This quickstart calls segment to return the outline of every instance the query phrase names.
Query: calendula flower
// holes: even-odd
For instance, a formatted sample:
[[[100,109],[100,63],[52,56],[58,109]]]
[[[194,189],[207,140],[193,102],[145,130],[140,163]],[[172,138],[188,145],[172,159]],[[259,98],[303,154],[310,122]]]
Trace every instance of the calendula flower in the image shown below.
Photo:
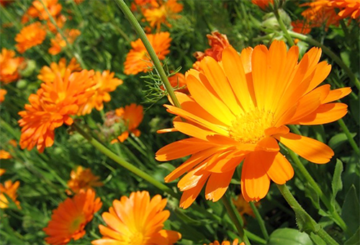
[[[55,21],[57,26],[61,29],[62,28],[63,28],[67,19],[64,15],[59,15],[58,17],[54,18]],[[57,33],[58,31],[55,25],[49,20],[47,22],[47,26],[49,30],[53,33]]]
[[[63,79],[59,74],[52,83],[42,83],[40,88],[37,92],[37,94],[31,94],[29,98],[30,104],[25,105],[25,110],[18,113],[22,117],[18,122],[21,128],[21,135],[19,144],[21,148],[30,150],[36,145],[39,152],[43,152],[45,147],[49,147],[53,145],[54,141],[54,130],[64,124],[69,125],[73,124],[73,119],[69,116],[78,114],[79,107],[86,103],[89,98],[93,95],[93,91],[89,89],[94,85],[93,76],[94,72],[85,70],[81,72],[70,73],[69,69],[65,73]]]
[[[177,14],[183,10],[183,8],[182,4],[177,3],[177,0],[169,0],[165,2],[162,2],[160,6],[152,8],[146,9],[143,11],[144,16],[149,23],[152,28],[156,28],[158,32],[160,29],[161,24],[165,24],[166,26],[171,27],[171,25],[168,21],[168,19],[179,19],[181,16]]]
[[[8,92],[4,89],[0,89],[0,103],[1,103],[5,100],[5,96],[7,93]]]
[[[269,6],[271,3],[273,6],[274,2],[273,0],[252,0],[252,3],[256,5],[262,9],[262,10],[266,10]]]
[[[269,49],[263,45],[245,49],[239,55],[231,46],[224,49],[221,63],[217,62],[211,57],[205,57],[201,62],[199,71],[192,69],[185,74],[190,96],[180,93],[176,93],[182,109],[169,105],[164,105],[169,112],[178,116],[174,121],[174,129],[191,137],[175,142],[160,149],[156,154],[156,160],[167,161],[192,155],[189,159],[167,176],[164,181],[169,182],[187,173],[178,183],[180,190],[184,192],[180,201],[180,206],[185,208],[190,207],[206,182],[205,196],[208,200],[218,201],[226,191],[236,167],[243,161],[241,180],[241,191],[246,201],[259,200],[266,196],[271,180],[278,184],[284,184],[294,176],[293,167],[280,152],[279,142],[310,162],[321,164],[329,162],[334,153],[330,147],[316,140],[289,132],[287,124],[300,125],[318,125],[335,121],[343,117],[347,112],[347,105],[342,103],[329,103],[344,97],[352,91],[349,87],[330,91],[330,85],[317,86],[330,74],[331,67],[325,61],[318,63],[321,55],[321,49],[313,48],[304,55],[298,64],[299,48],[293,45],[288,52],[283,41],[274,41]],[[180,116],[186,120],[179,120]]]
[[[222,55],[223,50],[230,45],[226,35],[222,34],[217,31],[213,31],[211,35],[207,35],[208,40],[211,48],[207,49],[204,53],[202,52],[195,52],[194,55],[197,60],[198,61],[193,64],[193,68],[198,70],[200,67],[200,62],[204,57],[209,56],[213,58],[217,61],[221,61]]]
[[[359,20],[360,12],[360,0],[331,0],[333,1],[329,1],[329,6],[335,7],[336,8],[340,10],[337,14],[338,15],[340,19],[348,18],[349,17],[356,20]]]
[[[17,190],[20,184],[19,180],[13,183],[12,182],[11,180],[7,180],[4,184],[0,183],[0,208],[3,209],[8,208],[9,203],[7,198],[6,198],[5,194],[10,198],[11,198],[14,203],[20,208],[20,202],[16,200],[17,198]]]
[[[98,179],[101,177],[96,176],[92,173],[91,169],[87,168],[85,169],[84,170],[82,166],[77,166],[76,171],[72,170],[70,174],[71,179],[67,183],[69,188],[70,188],[73,193],[77,193],[81,190],[91,189],[94,187],[98,187],[103,185],[103,183]]]
[[[76,71],[81,71],[81,67],[80,66],[77,62],[75,58],[72,58],[68,65],[66,65],[66,60],[65,58],[61,58],[58,64],[54,62],[50,63],[50,67],[46,66],[42,67],[41,71],[40,69],[40,74],[36,77],[40,80],[44,82],[53,82],[58,74],[63,78],[65,74],[65,71],[68,70],[72,73]]]
[[[66,47],[68,41],[71,45],[81,33],[79,30],[75,29],[68,29],[66,30],[65,30],[64,34],[67,40],[67,43],[63,38],[61,34],[59,33],[56,35],[54,39],[51,39],[51,46],[48,51],[50,54],[55,55],[61,52],[62,48]]]
[[[330,0],[315,0],[315,1],[308,3],[306,3],[299,6],[306,6],[310,7],[301,13],[301,14],[305,19],[308,25],[312,27],[312,28],[325,26],[326,31],[330,25],[334,25],[338,27],[340,18],[338,16],[335,10],[335,8],[330,5]]]
[[[5,84],[7,84],[16,80],[19,79],[19,70],[20,70],[24,60],[24,58],[19,57],[15,57],[15,52],[11,50],[7,50],[6,48],[3,48],[1,53],[0,56],[0,81],[4,83]]]
[[[134,76],[140,72],[145,72],[153,67],[150,57],[145,47],[140,38],[135,41],[131,43],[132,48],[128,54],[124,66],[125,66],[124,73],[127,75],[133,74]],[[170,52],[169,49],[171,40],[169,32],[162,32],[155,34],[147,34],[148,39],[159,59],[161,60],[165,59],[165,55],[166,55]]]
[[[84,236],[86,232],[84,229],[87,223],[88,223],[92,220],[95,213],[101,208],[102,204],[100,198],[95,198],[95,192],[89,188],[87,191],[81,191],[72,198],[68,198],[63,202],[59,204],[58,208],[54,210],[50,220],[47,226],[43,230],[49,236],[45,238],[46,242],[53,245],[67,244],[71,239],[77,240]]]
[[[252,210],[250,205],[244,198],[241,194],[239,194],[236,199],[232,199],[232,201],[236,208],[239,213],[243,218],[245,214],[255,217],[254,216],[253,210]],[[260,204],[258,202],[254,204],[257,206]]]
[[[12,157],[9,152],[8,152],[4,150],[0,150],[0,159],[8,159],[12,158]]]
[[[173,244],[181,238],[181,234],[175,231],[161,229],[165,226],[163,224],[168,218],[170,215],[170,211],[164,210],[167,200],[162,198],[160,195],[155,195],[151,200],[148,191],[131,192],[129,199],[127,196],[122,196],[120,200],[114,200],[113,205],[108,212],[103,213],[102,216],[107,226],[99,225],[100,232],[104,238],[92,241],[93,245],[113,244],[134,245],[132,244],[153,245],[168,245]]]
[[[133,11],[137,11],[135,10],[139,9],[143,12],[147,9],[149,9],[154,8],[159,6],[159,5],[156,0],[134,0],[131,5],[131,10]]]
[[[1,176],[7,171],[5,169],[0,168],[0,176]]]
[[[168,78],[170,84],[173,88],[175,90],[179,92],[185,93],[189,92],[188,91],[186,87],[186,82],[184,74],[180,73],[177,73],[169,77]],[[162,84],[160,87],[161,90],[165,91],[165,88]]]
[[[94,77],[95,85],[90,89],[94,90],[94,92],[93,96],[87,101],[87,103],[80,107],[78,114],[81,115],[89,114],[92,110],[94,108],[95,108],[99,111],[103,109],[103,104],[104,102],[108,102],[112,99],[109,93],[110,92],[114,91],[117,87],[123,83],[122,79],[114,78],[115,73],[108,71],[103,71],[102,73],[98,72],[95,73]]]
[[[15,40],[17,42],[16,47],[18,51],[18,52],[23,53],[30,48],[37,45],[41,44],[44,40],[46,36],[46,32],[40,22],[35,22],[25,27],[16,35]]]
[[[137,137],[139,137],[141,133],[137,128],[141,122],[143,118],[143,108],[141,105],[137,105],[133,103],[124,108],[120,108],[116,110],[115,111],[117,117],[121,119],[120,123],[124,124],[123,125],[123,129],[121,135],[117,137],[117,139],[112,140],[111,143],[115,143],[119,141],[124,142],[128,137],[130,133]]]
[[[296,21],[291,22],[292,28],[293,26],[293,31],[299,33],[306,35],[307,34],[311,32],[311,28],[308,24],[303,21],[298,20]]]
[[[58,3],[58,0],[45,0],[39,1],[41,0],[35,0],[29,8],[25,14],[22,20],[22,23],[26,23],[29,19],[29,17],[35,18],[39,18],[41,20],[48,20],[49,16],[45,9],[43,5],[44,4],[48,10],[51,16],[54,18],[60,14],[62,7],[62,5]]]
[[[224,241],[220,244],[216,239],[213,243],[208,244],[211,245],[245,245],[245,243],[243,243],[243,242],[239,244],[238,239],[235,239],[232,243],[229,241]],[[206,245],[205,243],[204,245]]]

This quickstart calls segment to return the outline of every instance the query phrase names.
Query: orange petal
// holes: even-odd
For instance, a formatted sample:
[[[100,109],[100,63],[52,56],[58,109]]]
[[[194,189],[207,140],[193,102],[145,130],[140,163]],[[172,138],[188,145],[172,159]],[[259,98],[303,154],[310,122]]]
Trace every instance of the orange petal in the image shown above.
[[[199,194],[204,184],[207,179],[207,175],[206,178],[202,178],[195,187],[189,190],[184,191],[180,200],[180,204],[179,206],[185,209],[189,207],[195,200],[196,198]]]
[[[349,87],[344,87],[346,88],[334,89],[336,90],[331,90],[327,96],[322,102],[322,104],[323,104],[337,100],[342,98],[346,96],[351,93],[351,88]]]
[[[293,167],[291,165],[287,159],[280,153],[278,153],[275,158],[270,168],[267,172],[267,173],[271,180],[272,180],[277,184],[284,184],[293,177],[294,173]]]
[[[347,114],[347,105],[342,103],[328,103],[330,104],[326,104],[319,106],[319,108],[315,111],[306,117],[300,119],[296,124],[307,125],[318,125],[333,122],[338,120],[343,117]]]
[[[278,142],[272,137],[265,137],[265,138],[261,140],[257,143],[256,150],[261,151],[274,152],[278,152],[280,149]]]
[[[228,188],[229,185],[235,170],[235,168],[231,171],[230,171],[223,173],[215,173],[211,174],[206,185],[205,194],[206,192],[206,198],[207,200],[211,200],[214,202],[218,201],[225,193]]]

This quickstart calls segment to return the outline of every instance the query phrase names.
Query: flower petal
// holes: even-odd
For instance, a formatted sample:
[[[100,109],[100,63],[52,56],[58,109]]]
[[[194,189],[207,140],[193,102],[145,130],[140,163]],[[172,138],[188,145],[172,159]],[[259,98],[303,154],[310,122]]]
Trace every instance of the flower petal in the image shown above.
[[[277,184],[284,184],[293,177],[294,173],[293,167],[291,165],[287,159],[280,153],[278,153],[275,158],[271,166],[267,172],[267,173],[271,180],[272,180]]]
[[[207,200],[211,200],[214,202],[218,201],[224,194],[228,188],[229,185],[235,170],[235,168],[231,171],[230,171],[223,173],[212,173],[209,178],[206,187],[205,191]]]

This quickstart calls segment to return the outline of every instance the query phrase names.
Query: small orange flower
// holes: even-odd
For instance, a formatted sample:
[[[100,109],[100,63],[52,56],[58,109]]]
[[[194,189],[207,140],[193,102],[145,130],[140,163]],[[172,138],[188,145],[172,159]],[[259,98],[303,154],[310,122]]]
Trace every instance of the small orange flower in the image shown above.
[[[237,196],[237,199],[232,199],[233,203],[235,206],[240,215],[243,216],[246,214],[250,216],[254,216],[253,210],[252,210],[250,205],[244,198],[241,194]],[[258,206],[259,204],[259,202],[255,203],[255,206]]]
[[[0,4],[4,7],[8,4],[13,2],[15,0],[0,0]]]
[[[22,23],[26,23],[28,21],[28,17],[37,18],[41,20],[48,20],[49,16],[46,11],[42,3],[43,2],[50,14],[53,18],[60,14],[62,7],[62,5],[58,3],[58,0],[42,0],[42,2],[39,0],[35,0],[29,8],[25,14],[23,18]]]
[[[63,78],[67,69],[72,73],[76,71],[81,71],[81,66],[77,63],[75,58],[72,58],[67,67],[66,64],[66,60],[65,58],[61,58],[58,64],[54,62],[50,63],[50,67],[46,66],[42,67],[40,71],[40,73],[37,78],[42,81],[45,82],[53,82],[58,74],[60,74],[61,78]]]
[[[18,112],[22,118],[18,122],[22,128],[21,132],[20,143],[21,148],[30,150],[36,145],[39,152],[43,152],[45,147],[49,147],[53,145],[54,141],[54,129],[63,125],[63,124],[72,125],[73,119],[69,116],[78,114],[78,109],[93,95],[93,91],[89,90],[94,84],[93,76],[94,72],[85,70],[81,72],[70,73],[67,69],[63,78],[58,75],[52,83],[42,83],[40,88],[37,92],[37,94],[31,94],[29,98],[30,104],[25,105],[25,111]]]
[[[88,168],[84,170],[82,166],[78,166],[75,172],[73,169],[70,174],[71,179],[67,183],[69,188],[70,188],[73,193],[77,193],[81,190],[92,189],[92,187],[98,187],[103,185],[104,184],[100,181],[98,176],[93,175],[92,171]],[[71,195],[71,192],[67,193]]]
[[[220,244],[216,239],[213,243],[208,244],[211,245],[245,245],[245,243],[243,242],[239,244],[238,239],[236,239],[231,243],[228,241],[224,241]],[[204,245],[206,245],[205,243]]]
[[[34,46],[41,44],[44,40],[46,36],[46,32],[40,22],[36,22],[34,23],[29,25],[25,27],[16,35],[15,40],[17,43],[16,47],[19,52],[23,53],[28,49]]]
[[[94,90],[94,92],[93,96],[87,101],[87,103],[80,107],[78,114],[79,115],[83,115],[88,114],[93,110],[91,109],[95,108],[99,111],[103,109],[103,102],[108,102],[112,99],[109,93],[110,92],[114,91],[117,87],[123,83],[122,79],[114,78],[115,73],[108,71],[103,71],[102,73],[98,72],[95,73],[94,77],[95,85],[90,89]]]
[[[55,18],[56,25],[61,29],[62,28],[63,28],[67,19],[64,15],[59,15],[59,16]],[[49,20],[47,21],[47,25],[49,29],[52,33],[57,33],[58,30],[57,29],[55,25]]]
[[[177,3],[177,0],[169,0],[159,6],[161,7],[155,8],[145,9],[143,14],[147,21],[149,22],[151,27],[154,28],[156,27],[157,31],[161,30],[160,29],[161,24],[165,24],[166,26],[171,27],[171,25],[168,21],[168,19],[178,19],[182,16],[176,14],[183,10],[183,8],[182,4]]]
[[[301,14],[305,19],[308,25],[312,27],[312,28],[317,27],[321,27],[325,25],[326,30],[330,25],[333,25],[338,26],[339,24],[339,20],[340,18],[338,17],[334,7],[330,6],[330,1],[332,0],[314,0],[313,2],[307,3],[300,5],[301,6],[306,6],[310,7],[301,13]]]
[[[156,0],[134,0],[132,4],[131,5],[131,9],[132,11],[136,11],[138,8],[143,12],[147,10],[145,9],[149,9],[154,8],[159,6]]]
[[[152,69],[153,65],[151,61],[150,57],[145,47],[140,38],[135,41],[131,42],[132,48],[128,54],[124,66],[125,66],[124,73],[127,75],[133,74],[134,76],[140,72],[146,72],[151,69]],[[160,60],[164,60],[166,55],[170,52],[169,49],[171,40],[169,32],[162,32],[155,34],[147,34],[147,37],[155,52]]]
[[[79,4],[83,2],[85,0],[72,0],[77,4]]]
[[[274,2],[273,0],[252,0],[252,3],[256,5],[262,9],[263,10],[264,10],[269,7],[269,4],[272,4],[273,6]]]
[[[1,103],[5,100],[5,96],[7,93],[8,92],[4,89],[0,89],[0,103]]]
[[[0,159],[8,159],[12,158],[12,157],[9,152],[8,152],[4,150],[0,150]]]
[[[340,19],[348,18],[349,17],[356,20],[359,20],[360,12],[360,0],[332,0],[328,5],[339,9],[341,11],[336,15],[338,15]]]
[[[292,28],[293,26],[293,31],[298,33],[303,34],[305,35],[310,33],[311,32],[311,28],[308,23],[304,23],[304,21],[296,20],[298,21],[295,21],[291,22]]]
[[[291,133],[286,125],[317,125],[333,122],[347,114],[347,104],[333,102],[351,93],[350,87],[330,91],[330,85],[319,86],[330,73],[331,67],[325,61],[318,63],[321,55],[321,49],[313,48],[305,54],[298,64],[299,48],[293,45],[288,52],[284,41],[274,41],[269,49],[263,45],[245,49],[239,54],[230,46],[223,50],[222,62],[218,62],[211,57],[205,57],[201,62],[199,71],[191,69],[185,75],[190,96],[180,93],[176,93],[182,109],[166,104],[167,111],[177,116],[173,122],[174,129],[191,137],[170,144],[160,149],[156,154],[156,159],[160,161],[168,161],[191,155],[189,159],[166,177],[165,181],[170,182],[185,174],[177,185],[183,193],[180,203],[180,207],[187,208],[192,204],[206,183],[205,194],[207,200],[218,201],[226,191],[237,166],[242,162],[241,186],[242,194],[246,201],[257,201],[265,197],[268,192],[271,180],[278,184],[284,184],[293,177],[294,171],[290,163],[280,152],[279,142],[310,162],[321,164],[328,163],[334,154],[333,150],[325,144],[311,138]],[[180,116],[186,120],[179,120]]]
[[[84,229],[87,223],[88,223],[92,220],[94,215],[101,207],[102,203],[99,197],[95,199],[95,192],[89,188],[87,191],[81,191],[72,198],[68,198],[63,202],[59,204],[58,208],[54,210],[50,220],[47,226],[43,230],[49,236],[44,239],[47,243],[55,245],[66,244],[72,239],[77,240],[84,236],[86,232]]]
[[[129,105],[124,108],[120,108],[116,110],[115,111],[117,117],[122,119],[121,120],[124,125],[124,129],[122,133],[118,138],[111,141],[111,143],[116,143],[117,141],[124,142],[128,137],[131,132],[134,136],[139,137],[141,133],[137,128],[141,122],[143,118],[143,108],[141,105],[137,105],[133,103]]]
[[[0,168],[0,176],[1,176],[7,171],[5,169]]]
[[[188,91],[186,87],[186,82],[184,74],[180,73],[177,73],[168,78],[170,84],[176,91],[184,93],[187,93]],[[161,90],[165,90],[164,86],[162,84],[160,87]]]
[[[16,200],[17,198],[17,190],[21,182],[17,181],[13,183],[12,182],[11,180],[7,180],[4,184],[0,183],[0,208],[3,209],[8,208],[8,204],[9,204],[8,200],[4,194],[5,194],[13,200],[18,207],[19,209],[20,207],[20,202]]]
[[[103,213],[102,216],[107,226],[99,225],[100,232],[104,238],[92,241],[93,245],[113,244],[134,245],[132,244],[153,245],[157,244],[166,245],[174,244],[181,238],[181,234],[175,231],[167,230],[163,230],[163,223],[167,220],[170,215],[170,211],[164,210],[167,200],[158,195],[154,196],[150,201],[150,196],[147,191],[132,192],[129,198],[126,196],[122,196],[120,200],[114,200],[113,205],[108,212]]]
[[[193,64],[193,68],[198,70],[199,68],[200,70],[200,62],[204,57],[209,56],[213,58],[217,61],[221,61],[222,55],[223,50],[230,45],[226,35],[222,34],[217,31],[213,31],[211,35],[207,35],[208,40],[211,48],[205,50],[205,53],[201,52],[195,52],[194,55],[197,60],[198,61]]]
[[[56,37],[53,39],[51,39],[51,46],[48,51],[50,54],[55,55],[61,52],[62,48],[66,47],[68,41],[71,45],[81,33],[79,30],[75,29],[68,29],[66,30],[65,30],[64,34],[67,40],[67,43],[62,37],[60,33],[57,33]]]
[[[1,53],[0,56],[0,81],[4,83],[5,84],[7,84],[18,79],[19,77],[19,69],[21,69],[21,64],[23,63],[24,59],[24,58],[19,57],[15,57],[15,53],[14,51],[3,48]]]

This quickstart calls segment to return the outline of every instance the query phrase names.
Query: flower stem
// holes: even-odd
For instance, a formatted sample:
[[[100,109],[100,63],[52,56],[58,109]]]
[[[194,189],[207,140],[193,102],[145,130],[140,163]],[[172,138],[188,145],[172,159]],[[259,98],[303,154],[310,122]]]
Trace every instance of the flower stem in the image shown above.
[[[294,46],[295,45],[293,40],[291,36],[290,36],[288,31],[279,13],[278,9],[275,3],[274,10],[274,14],[277,20],[284,35],[290,46]]]
[[[257,208],[254,203],[254,202],[250,201],[252,202],[249,202],[250,206],[253,211],[258,222],[262,233],[265,239],[268,240],[269,236],[265,226],[265,223],[260,214]]]
[[[164,85],[167,91],[170,96],[172,101],[176,107],[181,107],[175,95],[172,87],[169,82],[164,70],[155,52],[146,36],[146,35],[142,28],[131,11],[128,7],[123,0],[116,0],[116,2],[120,8],[134,28],[138,35],[142,41],[150,56],[154,64],[155,68],[159,74]]]
[[[105,155],[116,162],[120,165],[138,176],[152,184],[159,189],[169,194],[174,197],[178,198],[178,195],[171,189],[148,174],[144,172],[130,163],[127,162],[118,156],[87,133],[75,122],[71,126],[86,139],[88,140],[91,145],[92,145]]]
[[[356,154],[360,156],[360,152],[359,148],[357,144],[351,135],[351,134],[348,128],[344,122],[343,119],[340,119],[339,118],[338,123],[344,132],[348,139],[349,143],[355,152]]]
[[[230,200],[225,195],[221,198],[228,213],[232,221],[235,225],[238,231],[240,238],[245,244],[246,245],[250,245],[250,242],[244,232],[242,219],[234,206]]]
[[[285,184],[284,185],[280,185],[276,184],[279,190],[292,209],[294,210],[297,217],[298,218],[305,221],[305,222],[310,223],[312,224],[306,224],[307,228],[306,232],[308,233],[312,232],[318,235],[324,240],[326,244],[331,245],[338,245],[338,243],[328,234],[321,227],[301,206],[296,200],[289,190]]]
[[[352,83],[352,84],[356,86],[359,91],[360,89],[360,82],[352,72],[348,66],[341,60],[342,59],[324,45],[313,39],[312,38],[305,35],[290,31],[289,30],[289,35],[295,38],[297,38],[310,44],[316,46],[321,47],[325,54],[326,54],[331,58],[346,72],[350,79]]]

